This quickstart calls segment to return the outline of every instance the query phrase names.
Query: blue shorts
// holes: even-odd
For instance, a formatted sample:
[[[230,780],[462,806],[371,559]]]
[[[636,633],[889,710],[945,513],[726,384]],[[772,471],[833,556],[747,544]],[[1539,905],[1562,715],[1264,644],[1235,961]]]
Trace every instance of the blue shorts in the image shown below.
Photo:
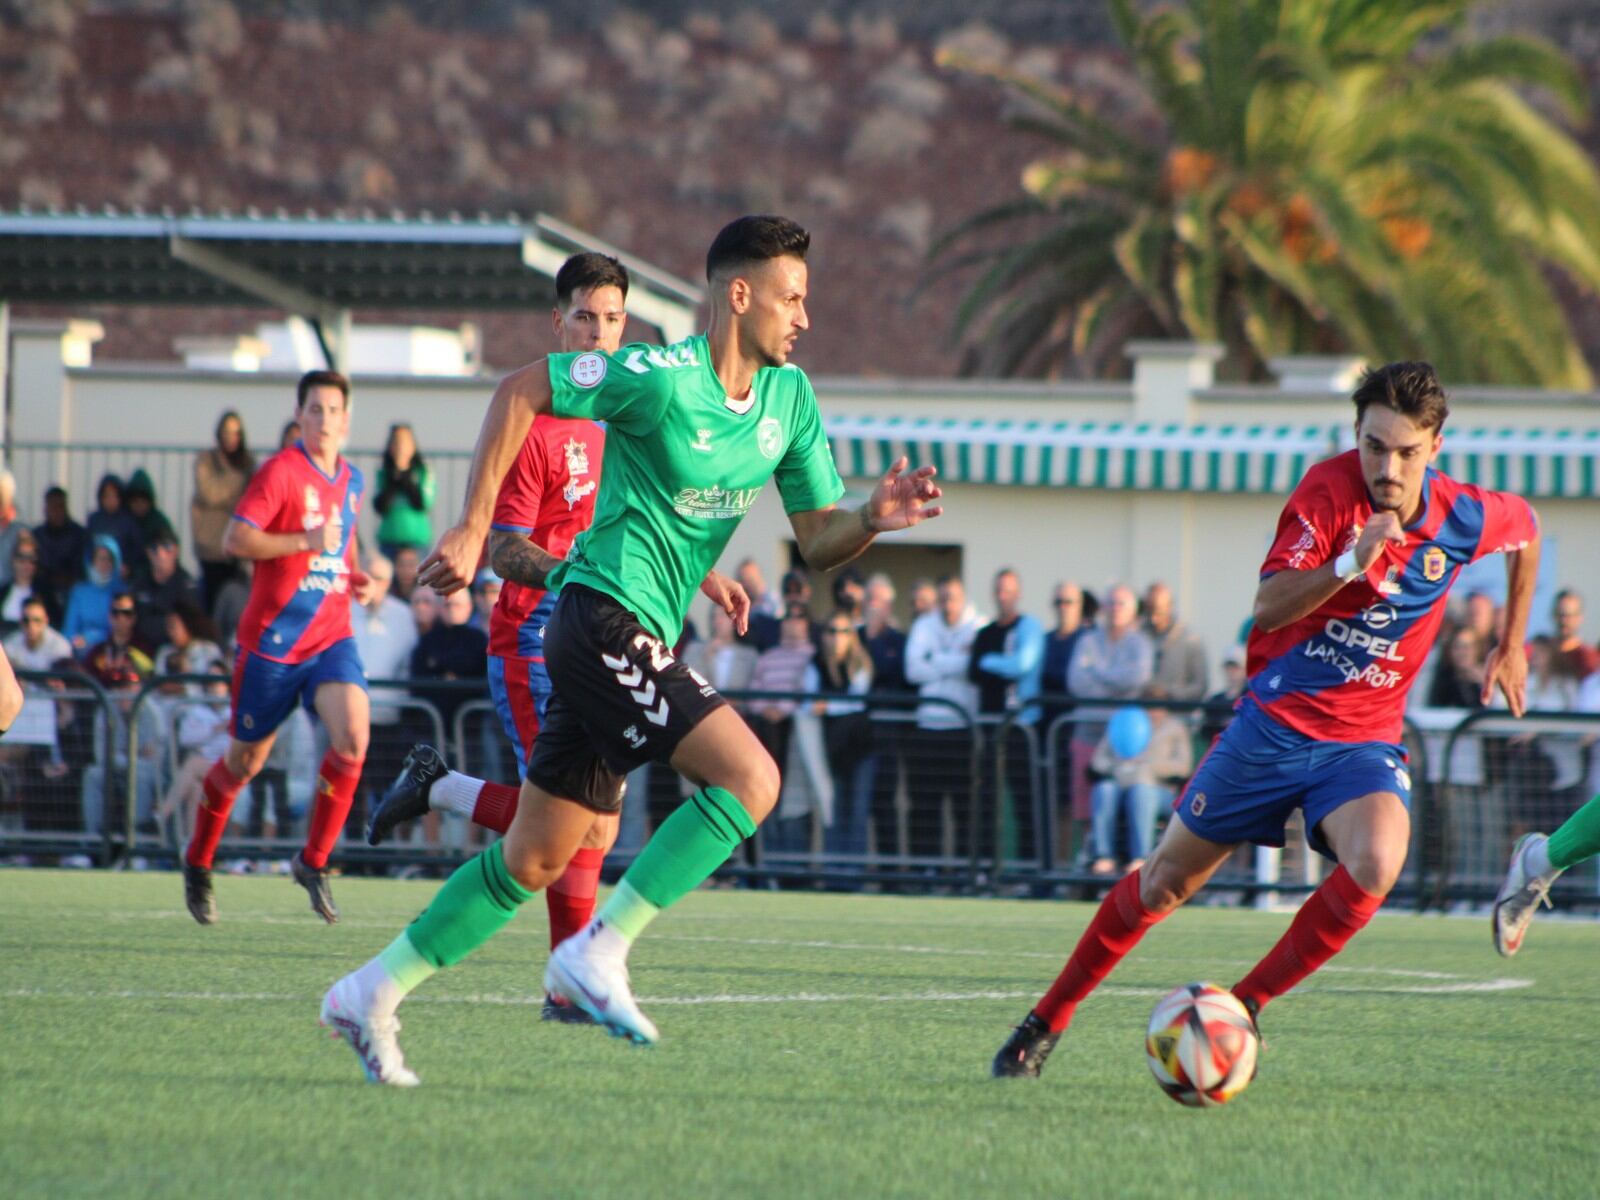
[[[552,693],[552,686],[543,658],[527,659],[490,655],[488,659],[488,677],[489,689],[505,733],[516,749],[520,774],[525,778],[528,763]]]
[[[1325,857],[1336,859],[1317,827],[1322,820],[1345,803],[1368,794],[1384,792],[1395,794],[1409,807],[1411,783],[1404,747],[1379,741],[1351,743],[1318,741],[1285,726],[1262,713],[1254,703],[1247,701],[1205,756],[1174,807],[1186,827],[1202,838],[1226,845],[1248,842],[1273,847],[1284,846],[1286,821],[1296,807],[1302,809],[1309,845]]]
[[[244,743],[256,743],[273,734],[291,714],[297,701],[313,714],[315,693],[325,683],[350,683],[367,691],[367,682],[354,637],[341,639],[310,658],[295,664],[276,662],[241,648],[237,652],[232,685],[233,714],[231,736]]]

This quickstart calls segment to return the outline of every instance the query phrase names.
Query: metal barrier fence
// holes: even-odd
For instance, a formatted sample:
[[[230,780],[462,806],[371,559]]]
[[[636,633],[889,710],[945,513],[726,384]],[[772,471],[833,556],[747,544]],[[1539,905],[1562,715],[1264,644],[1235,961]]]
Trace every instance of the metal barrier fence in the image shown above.
[[[195,560],[189,509],[194,489],[194,465],[199,454],[209,446],[133,446],[92,443],[14,442],[6,446],[6,464],[17,480],[18,509],[30,526],[43,522],[43,493],[56,484],[68,490],[73,516],[81,522],[97,507],[96,488],[103,475],[116,474],[125,484],[134,470],[143,469],[152,480],[157,506],[168,516],[179,536],[182,561],[192,568]],[[440,497],[464,495],[471,462],[470,452],[429,451],[423,447]],[[376,489],[382,449],[345,449],[344,456],[364,472],[370,488]],[[259,463],[276,450],[278,430],[250,430],[253,451]],[[363,507],[360,532],[362,545],[375,546],[376,517],[370,504]]]
[[[1133,702],[1151,713],[1153,732],[1187,748],[1189,763],[1166,778],[1143,778],[1108,759],[1106,725],[1117,705],[1042,696],[1039,719],[973,717],[954,704],[901,693],[846,697],[774,692],[730,692],[728,697],[778,762],[784,780],[778,807],[726,872],[756,883],[1093,895],[1153,845],[1193,764],[1232,714],[1192,702]],[[189,830],[202,776],[227,734],[214,715],[206,748],[193,740],[208,729],[200,713],[227,711],[214,674],[161,677],[130,691],[109,691],[79,673],[24,672],[25,712],[0,748],[0,853],[84,857],[101,866],[139,857],[175,861]],[[1519,722],[1490,709],[1474,713],[1423,711],[1405,724],[1412,788],[1412,848],[1395,897],[1420,907],[1488,901],[1500,884],[1510,844],[1521,831],[1554,827],[1600,786],[1600,715],[1536,713]],[[373,680],[373,730],[366,768],[338,856],[349,869],[446,868],[477,851],[492,835],[453,815],[420,821],[380,848],[367,847],[360,835],[367,814],[415,741],[432,741],[469,775],[515,783],[518,763],[481,681]],[[298,715],[280,736],[281,754],[242,796],[219,855],[229,861],[284,860],[295,851],[324,744]],[[1212,891],[1265,902],[1317,886],[1324,870],[1295,817],[1282,850],[1243,846],[1218,873]],[[632,776],[613,868],[627,862],[690,789],[671,769],[653,764]],[[1600,880],[1591,866],[1569,873],[1557,893],[1576,906],[1600,907]]]
[[[1438,775],[1437,873],[1427,898],[1434,906],[1491,901],[1505,876],[1510,848],[1524,832],[1552,830],[1600,789],[1600,714],[1532,711],[1519,720],[1499,709],[1473,711],[1435,736],[1441,742]],[[1565,873],[1552,890],[1552,897],[1568,906],[1600,906],[1600,863],[1592,861]]]
[[[97,681],[77,671],[40,671],[19,669],[15,672],[24,689],[24,706],[0,745],[0,851],[21,856],[61,856],[104,865],[116,858],[118,829],[107,817],[107,802],[114,793],[104,786],[105,748],[117,745],[119,726],[109,694]],[[98,766],[102,781],[97,791],[86,788],[86,776]]]

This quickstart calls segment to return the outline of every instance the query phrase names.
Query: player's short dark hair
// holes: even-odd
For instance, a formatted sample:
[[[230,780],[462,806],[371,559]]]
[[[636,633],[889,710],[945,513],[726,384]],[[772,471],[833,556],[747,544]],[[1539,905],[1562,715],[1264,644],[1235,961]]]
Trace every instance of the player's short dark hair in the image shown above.
[[[752,215],[738,218],[724,227],[717,235],[707,253],[706,272],[708,281],[727,271],[734,271],[754,263],[789,256],[804,260],[810,245],[810,233],[797,223],[781,216]]]
[[[618,259],[596,252],[583,252],[572,255],[565,261],[555,276],[556,305],[563,310],[570,305],[573,295],[579,291],[607,286],[617,286],[625,299],[628,293],[630,281],[627,270]]]
[[[304,406],[308,393],[313,387],[330,386],[340,390],[347,404],[350,396],[350,384],[348,378],[339,372],[331,370],[311,370],[302,375],[297,385],[297,410]]]
[[[1423,428],[1439,432],[1449,414],[1447,397],[1433,366],[1422,361],[1405,361],[1387,364],[1364,372],[1352,396],[1359,424],[1370,404],[1379,404],[1409,418]]]

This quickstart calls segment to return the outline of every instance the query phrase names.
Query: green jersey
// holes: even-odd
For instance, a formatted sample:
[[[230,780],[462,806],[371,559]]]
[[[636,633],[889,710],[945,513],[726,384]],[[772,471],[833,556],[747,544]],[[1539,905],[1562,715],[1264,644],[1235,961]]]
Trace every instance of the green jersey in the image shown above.
[[[593,525],[576,539],[565,562],[549,576],[551,589],[578,582],[614,597],[669,646],[676,641],[698,588],[767,482],[774,475],[787,513],[824,509],[838,502],[844,492],[822,426],[814,393],[804,373],[794,366],[758,369],[746,398],[729,398],[711,364],[707,337],[698,335],[666,348],[635,343],[608,355],[596,352],[556,354],[548,358],[555,416],[604,421],[608,430]]]

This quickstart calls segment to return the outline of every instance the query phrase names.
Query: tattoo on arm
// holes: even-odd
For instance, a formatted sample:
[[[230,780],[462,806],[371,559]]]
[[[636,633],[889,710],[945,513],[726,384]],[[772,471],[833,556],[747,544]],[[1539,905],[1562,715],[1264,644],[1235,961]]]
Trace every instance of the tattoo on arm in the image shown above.
[[[504,531],[495,531],[491,543],[491,564],[495,572],[504,580],[531,587],[544,587],[549,573],[564,560],[551,554],[524,536]]]

